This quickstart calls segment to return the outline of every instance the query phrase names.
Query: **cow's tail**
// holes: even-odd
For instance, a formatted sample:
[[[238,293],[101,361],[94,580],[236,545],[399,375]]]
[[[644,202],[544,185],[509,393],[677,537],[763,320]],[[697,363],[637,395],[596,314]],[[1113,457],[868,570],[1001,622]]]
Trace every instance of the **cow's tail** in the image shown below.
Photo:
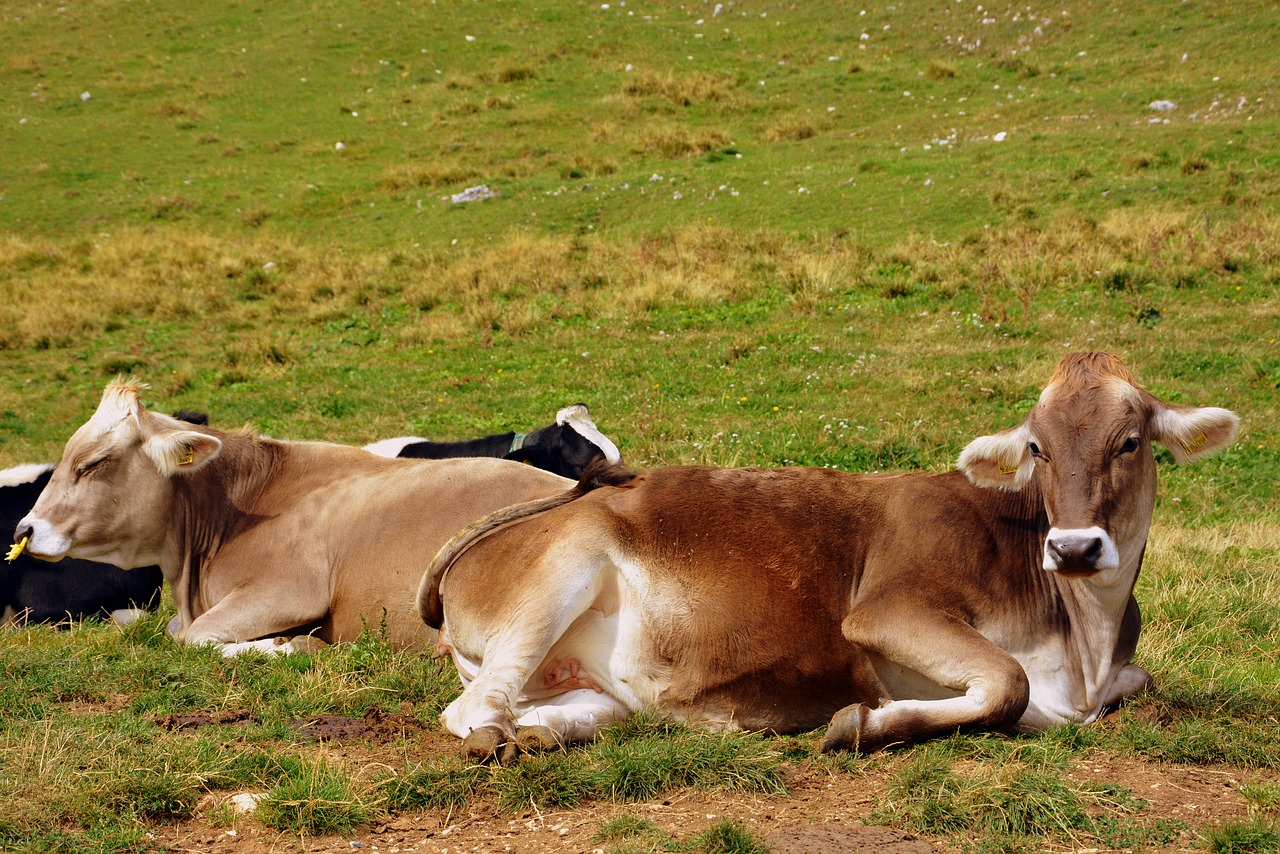
[[[439,630],[443,624],[442,582],[449,569],[470,547],[497,531],[524,520],[570,503],[602,486],[623,486],[638,477],[620,462],[610,462],[602,456],[594,459],[584,470],[578,484],[562,493],[506,507],[485,516],[456,533],[437,553],[425,571],[419,588],[417,601],[419,613],[425,624]]]

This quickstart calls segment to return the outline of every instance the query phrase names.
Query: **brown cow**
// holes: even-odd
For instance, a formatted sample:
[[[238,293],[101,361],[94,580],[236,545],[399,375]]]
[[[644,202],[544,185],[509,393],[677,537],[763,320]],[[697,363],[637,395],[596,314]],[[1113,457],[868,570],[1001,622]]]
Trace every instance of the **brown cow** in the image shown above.
[[[1039,730],[1061,722],[1092,722],[1102,709],[1150,685],[1150,674],[1131,663],[1141,622],[1133,593],[1151,520],[1156,487],[1155,440],[1184,462],[1229,445],[1239,422],[1229,410],[1168,405],[1137,387],[1118,358],[1093,353],[1065,357],[1026,420],[1012,429],[974,440],[959,457],[959,471],[940,474],[859,475],[820,469],[726,469],[675,466],[633,476],[617,467],[586,472],[608,482],[498,513],[455,537],[426,571],[418,608],[453,656],[467,688],[441,717],[470,755],[511,760],[517,750],[591,738],[604,724],[644,709],[715,727],[799,731],[829,724],[823,750],[872,750],[967,728]]]
[[[176,636],[182,642],[222,644],[227,655],[248,648],[282,651],[309,646],[311,637],[327,642],[354,640],[366,626],[376,631],[385,623],[390,642],[401,647],[435,642],[413,607],[423,566],[452,533],[476,519],[507,505],[565,491],[573,482],[534,467],[496,459],[393,460],[341,445],[271,440],[245,431],[230,432],[189,424],[147,410],[139,403],[140,384],[116,381],[107,386],[97,412],[69,440],[60,464],[29,514],[18,523],[15,541],[29,535],[28,552],[41,559],[85,558],[127,568],[158,564],[171,585],[180,623]],[[302,631],[308,635],[289,644],[257,639]]]

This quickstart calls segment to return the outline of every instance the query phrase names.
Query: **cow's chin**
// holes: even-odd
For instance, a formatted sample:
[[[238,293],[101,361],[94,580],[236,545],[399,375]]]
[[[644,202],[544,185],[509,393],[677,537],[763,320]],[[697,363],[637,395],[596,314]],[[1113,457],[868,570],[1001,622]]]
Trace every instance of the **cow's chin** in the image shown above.
[[[55,563],[60,562],[63,558],[67,556],[65,553],[47,554],[32,548],[29,545],[23,552],[23,554],[40,561],[50,563]]]

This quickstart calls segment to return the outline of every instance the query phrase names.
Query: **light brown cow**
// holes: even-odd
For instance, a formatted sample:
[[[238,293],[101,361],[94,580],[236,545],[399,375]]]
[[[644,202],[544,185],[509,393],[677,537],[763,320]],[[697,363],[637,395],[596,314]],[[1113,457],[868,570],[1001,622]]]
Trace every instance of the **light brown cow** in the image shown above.
[[[573,482],[537,468],[499,459],[391,460],[354,448],[318,442],[290,442],[196,426],[145,409],[139,402],[140,384],[116,381],[108,385],[96,413],[69,440],[60,463],[30,513],[18,523],[15,541],[29,534],[28,552],[41,559],[86,558],[127,568],[158,564],[172,587],[183,642],[222,644],[227,655],[250,648],[281,652],[310,645],[309,637],[329,642],[354,640],[366,626],[376,632],[385,624],[390,642],[398,646],[430,644],[436,639],[416,614],[415,598],[424,565],[454,531],[503,506],[565,491]],[[284,633],[308,633],[288,645],[268,639]]]
[[[1150,674],[1130,662],[1140,633],[1139,609],[1132,595],[1151,521],[1156,485],[1155,440],[1186,462],[1232,443],[1238,419],[1228,410],[1167,405],[1136,386],[1122,362],[1105,354],[1074,354],[1063,360],[1029,416],[1017,427],[972,441],[959,458],[960,471],[941,474],[861,475],[818,469],[727,469],[675,466],[634,476],[617,467],[585,473],[607,483],[497,513],[454,538],[424,575],[418,608],[452,654],[467,688],[441,717],[469,754],[511,760],[517,750],[591,738],[606,723],[644,709],[715,727],[801,731],[829,724],[823,748],[871,750],[967,728],[1038,730],[1062,722],[1092,722],[1104,708],[1150,685]]]

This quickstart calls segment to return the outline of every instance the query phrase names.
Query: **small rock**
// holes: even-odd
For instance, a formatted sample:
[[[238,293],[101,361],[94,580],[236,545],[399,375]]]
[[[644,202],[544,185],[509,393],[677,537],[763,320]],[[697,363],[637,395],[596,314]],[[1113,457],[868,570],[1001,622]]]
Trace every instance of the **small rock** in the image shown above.
[[[493,190],[486,185],[478,185],[476,186],[467,188],[460,193],[452,195],[449,198],[452,203],[463,203],[497,197],[499,193]]]
[[[1177,106],[1175,103],[1169,100],[1157,100],[1152,102],[1148,105],[1148,109],[1159,112],[1167,112],[1175,110]]]

